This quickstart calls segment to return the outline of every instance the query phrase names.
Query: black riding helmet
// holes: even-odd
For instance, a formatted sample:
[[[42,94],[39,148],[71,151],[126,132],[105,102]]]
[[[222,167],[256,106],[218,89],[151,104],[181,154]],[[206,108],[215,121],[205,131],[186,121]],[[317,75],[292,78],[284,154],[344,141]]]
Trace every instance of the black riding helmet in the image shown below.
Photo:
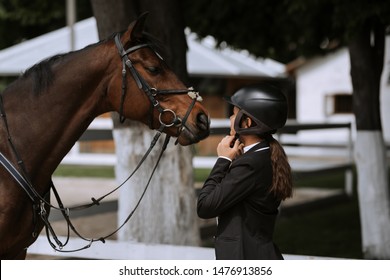
[[[233,96],[225,98],[227,102],[239,108],[240,110],[235,119],[234,128],[237,133],[242,135],[247,134],[265,135],[275,133],[277,129],[281,128],[286,124],[288,110],[286,96],[277,88],[270,85],[252,85],[239,89]],[[249,116],[257,125],[247,128],[240,128],[241,119],[245,115]]]

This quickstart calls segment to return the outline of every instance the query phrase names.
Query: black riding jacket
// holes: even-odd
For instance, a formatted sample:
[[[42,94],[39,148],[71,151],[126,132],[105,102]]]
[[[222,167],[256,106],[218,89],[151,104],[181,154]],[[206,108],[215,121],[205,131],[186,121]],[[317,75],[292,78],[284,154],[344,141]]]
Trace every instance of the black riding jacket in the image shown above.
[[[280,203],[269,191],[272,181],[272,170],[269,145],[264,141],[254,146],[248,151],[231,162],[223,157],[218,159],[203,187],[198,198],[197,208],[198,216],[205,219],[218,217],[218,223],[215,243],[216,259],[284,259],[273,241],[274,226]]]

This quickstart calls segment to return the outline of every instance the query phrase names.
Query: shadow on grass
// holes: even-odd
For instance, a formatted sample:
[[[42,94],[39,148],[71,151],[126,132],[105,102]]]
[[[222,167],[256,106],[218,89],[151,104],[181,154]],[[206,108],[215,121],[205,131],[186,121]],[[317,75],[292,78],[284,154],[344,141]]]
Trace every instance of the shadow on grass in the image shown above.
[[[362,258],[359,210],[356,195],[355,197],[323,207],[319,209],[307,209],[307,210],[288,217],[280,216],[277,220],[274,237],[274,241],[280,248],[283,253],[288,254],[307,255],[329,257],[361,259]]]
[[[281,215],[277,221],[275,230],[274,241],[280,248],[283,253],[290,254],[321,256],[327,257],[360,259],[363,258],[361,244],[361,234],[359,208],[356,190],[356,171],[354,171],[354,194],[352,197],[330,202],[326,205],[322,205],[318,207],[313,207],[313,204],[307,208],[287,217]],[[331,189],[335,188],[340,189],[344,188],[344,172],[336,172],[325,176],[309,178],[295,178],[294,183],[297,186],[304,187],[306,186]]]

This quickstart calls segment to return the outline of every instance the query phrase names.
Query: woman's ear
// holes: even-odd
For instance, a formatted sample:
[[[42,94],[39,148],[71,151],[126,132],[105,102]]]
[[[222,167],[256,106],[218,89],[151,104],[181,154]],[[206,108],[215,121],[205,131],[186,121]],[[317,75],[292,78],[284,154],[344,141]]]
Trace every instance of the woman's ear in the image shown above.
[[[252,123],[252,119],[250,117],[244,116],[243,117],[241,123],[241,128],[247,128],[251,127]]]
[[[248,117],[246,119],[246,123],[248,128],[252,126],[252,119]]]

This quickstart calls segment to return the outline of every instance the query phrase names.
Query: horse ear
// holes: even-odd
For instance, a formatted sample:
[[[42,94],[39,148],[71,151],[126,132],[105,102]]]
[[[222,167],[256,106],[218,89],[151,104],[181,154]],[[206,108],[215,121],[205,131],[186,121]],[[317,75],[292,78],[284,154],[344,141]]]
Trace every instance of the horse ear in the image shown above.
[[[148,16],[149,12],[145,12],[139,16],[137,20],[133,22],[129,25],[128,30],[132,29],[131,30],[131,34],[130,37],[132,41],[134,41],[143,37],[143,33],[147,16]]]

